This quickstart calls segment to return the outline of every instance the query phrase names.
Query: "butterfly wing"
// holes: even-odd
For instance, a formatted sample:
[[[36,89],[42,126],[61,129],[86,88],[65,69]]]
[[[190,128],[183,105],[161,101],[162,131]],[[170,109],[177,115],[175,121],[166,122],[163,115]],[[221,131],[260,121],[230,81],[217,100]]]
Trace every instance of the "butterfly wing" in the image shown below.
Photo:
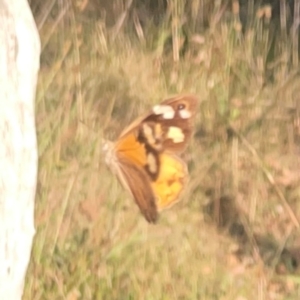
[[[126,189],[130,192],[139,208],[141,212],[144,216],[148,222],[153,223],[157,220],[158,216],[156,201],[156,197],[153,192],[149,179],[144,169],[137,165],[131,162],[130,160],[119,157],[120,172],[118,177],[121,182]]]
[[[114,143],[108,142],[106,144],[106,161],[112,172],[116,174],[121,184],[131,195],[134,199],[140,210],[148,222],[153,223],[157,220],[158,216],[156,202],[156,198],[149,177],[144,168],[144,163],[146,159],[144,145],[137,141],[134,134],[132,133]]]
[[[155,144],[150,142],[153,141],[160,145],[160,148],[170,152],[178,153],[182,153],[185,149],[193,133],[194,121],[198,105],[198,98],[193,95],[182,95],[184,96],[179,96],[168,99],[153,107],[152,110],[143,116],[137,119],[122,132],[119,139],[133,132],[139,132],[138,137],[142,143],[144,143],[159,150],[159,149]],[[147,127],[151,127],[151,132],[145,132]]]
[[[188,171],[185,163],[179,158],[173,155],[169,154],[162,154],[160,157],[160,171],[157,180],[152,182],[152,187],[157,198],[156,202],[158,210],[160,211],[171,206],[179,201],[180,196],[183,191],[187,181],[188,177]]]
[[[161,131],[164,133],[162,141],[162,148],[166,151],[174,153],[181,153],[185,150],[192,135],[194,126],[194,121],[198,106],[198,101],[197,97],[190,95],[186,95],[184,96],[180,96],[168,99],[157,105],[153,107],[152,112],[147,118],[145,118],[144,122],[153,122],[156,124],[161,124]]]

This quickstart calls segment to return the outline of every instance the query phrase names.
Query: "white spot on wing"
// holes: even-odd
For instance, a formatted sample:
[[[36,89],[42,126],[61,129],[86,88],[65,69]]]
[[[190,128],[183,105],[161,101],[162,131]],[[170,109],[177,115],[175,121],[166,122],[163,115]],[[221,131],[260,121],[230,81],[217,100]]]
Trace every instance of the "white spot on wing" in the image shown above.
[[[171,106],[167,105],[157,105],[153,107],[153,110],[154,114],[159,115],[163,115],[163,118],[166,119],[173,119],[175,115],[175,111],[174,110]]]
[[[149,152],[151,153],[148,153],[147,158],[147,164],[151,173],[154,174],[157,172],[157,163],[153,154],[154,153]]]
[[[152,145],[156,144],[155,143],[155,139],[153,135],[153,130],[150,126],[145,123],[143,123],[143,132],[148,142]]]
[[[143,124],[143,132],[148,139],[149,136],[153,137],[153,134],[152,129],[148,124],[144,123]]]
[[[183,109],[184,110],[180,110],[179,113],[181,118],[183,119],[187,119],[191,117],[191,112],[189,110]]]
[[[171,126],[168,130],[167,137],[171,139],[174,143],[179,143],[184,142],[184,138],[185,138],[184,134],[181,129],[182,128],[176,127]]]

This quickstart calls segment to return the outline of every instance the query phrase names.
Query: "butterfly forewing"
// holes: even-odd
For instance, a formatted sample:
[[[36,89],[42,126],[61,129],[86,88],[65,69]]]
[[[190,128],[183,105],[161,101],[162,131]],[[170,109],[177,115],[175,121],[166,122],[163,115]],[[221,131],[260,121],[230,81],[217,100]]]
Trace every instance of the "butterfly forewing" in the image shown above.
[[[168,137],[168,128],[171,127],[180,128],[185,134],[183,142],[177,143],[176,149],[180,148],[183,151],[186,147],[189,140],[192,134],[193,129],[194,125],[194,119],[197,111],[198,105],[198,98],[193,95],[184,95],[167,99],[163,101],[159,104],[154,106],[151,111],[138,118],[127,127],[123,130],[119,137],[119,139],[123,137],[129,133],[133,131],[137,131],[137,128],[142,126],[145,122],[147,124],[152,123],[161,125],[165,134],[166,139],[164,142],[166,147],[170,146],[170,150],[174,149],[172,143],[172,138]],[[169,111],[171,107],[172,111]]]
[[[153,122],[161,125],[161,130],[164,134],[162,144],[162,148],[166,151],[177,153],[181,153],[185,150],[193,132],[194,120],[198,105],[198,101],[196,97],[191,95],[186,95],[188,96],[183,96],[171,98],[164,101],[161,104],[154,106],[152,114],[145,118],[143,122]]]

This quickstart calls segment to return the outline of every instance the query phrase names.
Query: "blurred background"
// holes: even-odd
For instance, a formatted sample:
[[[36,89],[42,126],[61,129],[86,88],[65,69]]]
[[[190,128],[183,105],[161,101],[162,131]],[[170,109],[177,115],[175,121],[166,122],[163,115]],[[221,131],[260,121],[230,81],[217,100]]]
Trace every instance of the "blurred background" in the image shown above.
[[[35,222],[37,231],[23,299],[224,299],[233,300],[260,299],[300,299],[300,240],[299,233],[300,211],[300,107],[299,40],[300,0],[257,1],[253,0],[54,0],[29,0],[42,42],[41,64],[36,101],[36,118],[39,148],[39,173],[36,203]],[[180,93],[192,93],[198,96],[201,102],[196,122],[195,136],[184,156],[189,165],[190,177],[189,184],[181,202],[162,213],[156,225],[148,225],[129,195],[121,188],[116,178],[106,169],[101,149],[101,137],[114,140],[125,126],[136,117],[164,99]]]

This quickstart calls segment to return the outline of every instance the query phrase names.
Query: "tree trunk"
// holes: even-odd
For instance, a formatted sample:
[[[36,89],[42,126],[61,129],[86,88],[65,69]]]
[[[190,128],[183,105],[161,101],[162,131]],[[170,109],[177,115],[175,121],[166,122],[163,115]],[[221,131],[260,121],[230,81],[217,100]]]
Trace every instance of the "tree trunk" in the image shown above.
[[[23,291],[25,275],[30,258],[33,237],[35,233],[34,224],[34,202],[37,174],[37,153],[34,103],[40,52],[40,42],[37,30],[27,0],[0,0],[0,142],[0,252],[0,298],[4,300],[9,299],[21,299]]]

